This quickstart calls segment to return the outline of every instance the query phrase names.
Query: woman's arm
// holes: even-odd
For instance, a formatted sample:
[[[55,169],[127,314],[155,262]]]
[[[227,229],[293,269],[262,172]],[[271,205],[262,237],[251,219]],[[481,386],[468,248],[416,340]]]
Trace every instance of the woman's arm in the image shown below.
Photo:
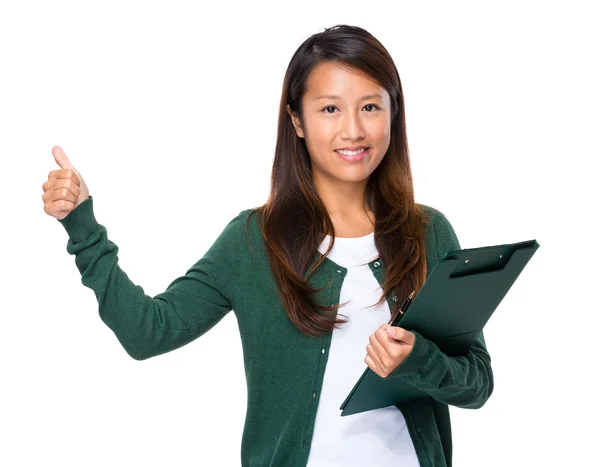
[[[61,221],[69,235],[66,251],[75,256],[76,265],[82,275],[82,283],[93,290],[99,303],[99,315],[107,326],[111,328],[126,351],[133,359],[142,360],[171,351],[188,343],[204,334],[220,321],[232,308],[231,298],[232,292],[231,282],[220,277],[220,271],[226,271],[229,266],[228,258],[240,218],[240,214],[226,226],[222,233],[202,258],[195,263],[184,275],[174,280],[165,291],[153,297],[146,295],[142,287],[133,283],[118,265],[118,247],[107,238],[106,227],[97,223],[93,211],[93,201],[91,196]]]
[[[414,330],[415,342],[412,351],[406,358],[387,378],[402,376],[407,381],[426,392],[433,398],[443,403],[463,408],[476,409],[482,407],[492,394],[493,388],[493,375],[491,365],[491,360],[486,348],[483,332],[480,333],[465,355],[452,357],[446,355],[431,341]]]
[[[493,391],[493,374],[491,364],[491,359],[486,347],[483,331],[477,337],[465,355],[450,357],[445,354],[431,341],[415,331],[411,330],[415,335],[415,343],[410,353],[406,358],[387,378],[392,378],[399,375],[405,378],[408,382],[425,391],[433,398],[443,403],[459,407],[476,409],[482,407],[491,395]],[[448,251],[462,249],[452,225],[445,216],[439,215],[434,223],[434,233],[436,240],[437,255],[438,261],[445,256]]]

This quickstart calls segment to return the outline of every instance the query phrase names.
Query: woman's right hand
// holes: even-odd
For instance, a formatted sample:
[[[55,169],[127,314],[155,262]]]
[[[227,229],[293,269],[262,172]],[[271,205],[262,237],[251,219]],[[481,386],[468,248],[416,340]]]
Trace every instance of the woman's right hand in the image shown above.
[[[42,196],[44,203],[44,210],[48,215],[60,220],[68,216],[76,207],[89,198],[89,191],[85,182],[80,174],[71,164],[63,150],[59,146],[55,146],[51,149],[56,162],[62,169],[49,172],[48,179],[42,186],[44,193]]]

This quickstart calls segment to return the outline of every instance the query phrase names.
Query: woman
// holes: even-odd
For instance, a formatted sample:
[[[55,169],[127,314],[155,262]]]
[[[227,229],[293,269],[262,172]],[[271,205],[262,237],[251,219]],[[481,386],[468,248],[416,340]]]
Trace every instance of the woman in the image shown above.
[[[399,74],[387,50],[366,30],[342,24],[309,37],[293,55],[284,79],[270,197],[262,207],[241,211],[226,227],[202,258],[162,293],[150,298],[117,265],[118,246],[108,240],[106,229],[94,218],[93,201],[83,179],[58,146],[52,151],[62,170],[52,171],[43,187],[44,211],[58,219],[68,232],[67,252],[74,254],[84,284],[97,294],[100,315],[132,357],[141,360],[174,350],[202,336],[233,309],[240,327],[248,389],[248,403],[241,448],[243,466],[372,466],[450,466],[453,460],[449,406],[478,409],[488,400],[493,388],[493,373],[482,332],[465,356],[448,357],[420,333],[386,325],[390,316],[412,291],[418,292],[435,264],[450,250],[461,248],[453,228],[441,211],[415,202],[407,142],[403,96]],[[418,401],[342,417],[338,409],[366,365],[382,378],[401,375],[431,395]]]

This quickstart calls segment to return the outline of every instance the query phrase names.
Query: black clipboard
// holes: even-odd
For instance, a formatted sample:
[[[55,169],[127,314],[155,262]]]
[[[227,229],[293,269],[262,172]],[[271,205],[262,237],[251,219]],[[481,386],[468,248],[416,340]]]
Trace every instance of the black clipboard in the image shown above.
[[[448,356],[464,355],[540,245],[535,239],[516,243],[450,251],[435,266],[422,287],[404,314],[398,314],[391,325],[416,331],[435,343]],[[387,379],[381,377],[367,367],[340,407],[344,416],[399,404],[427,397],[426,393],[399,376]]]

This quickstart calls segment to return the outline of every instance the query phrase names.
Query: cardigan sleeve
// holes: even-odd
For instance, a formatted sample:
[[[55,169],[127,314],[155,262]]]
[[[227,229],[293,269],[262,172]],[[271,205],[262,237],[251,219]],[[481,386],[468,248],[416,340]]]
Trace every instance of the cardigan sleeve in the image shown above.
[[[477,337],[464,356],[448,356],[439,349],[436,344],[415,331],[410,331],[415,334],[415,343],[410,353],[406,358],[387,378],[404,377],[407,381],[426,392],[433,398],[440,402],[458,407],[476,409],[482,407],[492,394],[493,388],[493,374],[491,364],[491,359],[486,347],[483,331]],[[462,249],[452,226],[446,217],[442,214],[434,225],[434,230],[438,259],[443,258],[448,251]]]
[[[93,290],[99,305],[99,314],[104,323],[112,330],[128,354],[136,360],[142,360],[171,351],[196,339],[216,325],[232,309],[230,281],[217,280],[229,265],[228,255],[235,233],[239,215],[228,224],[219,237],[200,260],[187,270],[186,274],[173,280],[165,291],[153,297],[146,295],[143,288],[131,281],[118,264],[118,246],[108,239],[106,228],[97,222],[93,210],[93,199],[91,195],[60,222],[68,233],[67,252],[75,257],[75,263],[81,274],[82,283]]]

